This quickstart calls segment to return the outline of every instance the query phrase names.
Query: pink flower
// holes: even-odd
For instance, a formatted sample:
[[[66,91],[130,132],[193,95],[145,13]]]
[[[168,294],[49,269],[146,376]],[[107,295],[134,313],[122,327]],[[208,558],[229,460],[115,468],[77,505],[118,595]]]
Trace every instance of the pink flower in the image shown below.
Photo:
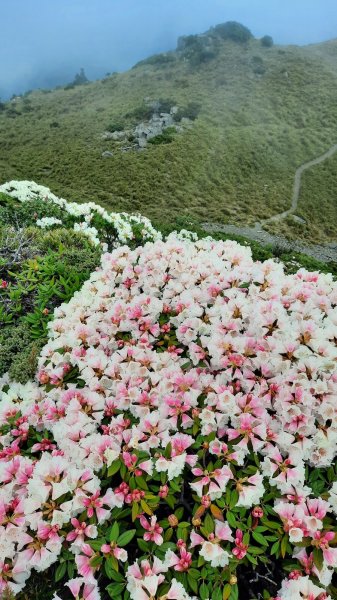
[[[100,567],[93,567],[91,563],[93,559],[97,556],[92,548],[87,544],[83,543],[81,547],[81,554],[75,555],[75,560],[77,567],[78,572],[86,581],[90,582],[94,582],[94,575],[95,571]]]
[[[74,529],[67,534],[66,539],[67,541],[74,542],[75,545],[81,546],[84,541],[85,537],[94,538],[97,536],[97,529],[95,525],[87,525],[85,521],[81,522],[75,518],[71,518],[71,524],[73,525]]]
[[[248,548],[248,544],[244,544],[243,541],[243,533],[240,529],[236,531],[235,542],[235,548],[233,548],[232,552],[235,557],[240,560],[246,555]]]
[[[161,545],[163,542],[163,538],[161,534],[164,529],[157,524],[157,518],[155,515],[151,517],[150,522],[149,522],[144,515],[141,515],[139,519],[142,526],[146,531],[143,537],[145,541],[153,541],[157,545]]]
[[[100,600],[100,596],[96,582],[91,583],[87,583],[84,579],[80,578],[76,578],[67,582],[66,584],[69,588],[72,594],[76,600]],[[80,590],[83,585],[82,591],[80,597]]]
[[[170,550],[166,552],[165,559],[165,564],[169,567],[173,567],[175,571],[183,572],[187,571],[190,567],[192,563],[192,557],[191,553],[187,551],[185,547],[180,547],[179,550],[179,555],[178,555]]]
[[[325,562],[327,566],[335,568],[337,567],[337,548],[331,548],[328,543],[335,539],[335,533],[331,531],[329,532],[321,532],[317,531],[314,535],[314,539],[312,545],[321,549],[323,553],[323,557]]]
[[[118,547],[115,542],[111,542],[110,544],[103,544],[101,548],[101,552],[104,554],[109,554],[113,555],[116,559],[122,561],[120,562],[124,562],[127,560],[128,556],[126,550],[123,549]]]
[[[111,509],[115,504],[115,499],[112,490],[108,490],[104,496],[100,498],[100,491],[98,490],[90,497],[84,496],[80,496],[80,501],[86,509],[88,517],[90,518],[96,515],[97,519],[100,524],[104,522],[109,517],[111,513]],[[103,507],[105,506],[109,506],[109,509]]]

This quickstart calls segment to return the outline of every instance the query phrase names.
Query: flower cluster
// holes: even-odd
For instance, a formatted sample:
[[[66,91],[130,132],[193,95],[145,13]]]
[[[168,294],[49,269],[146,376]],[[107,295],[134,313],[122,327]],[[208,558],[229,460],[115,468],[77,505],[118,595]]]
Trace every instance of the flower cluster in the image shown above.
[[[56,225],[62,225],[62,221],[60,219],[53,217],[44,217],[40,219],[38,219],[36,220],[36,224],[38,227],[45,228],[50,227]]]
[[[66,213],[75,219],[74,230],[83,232],[96,245],[102,243],[104,249],[104,240],[101,239],[100,233],[102,222],[107,226],[112,226],[116,233],[116,239],[113,247],[128,243],[135,238],[136,230],[142,241],[157,240],[161,238],[161,234],[153,227],[149,219],[141,215],[132,215],[125,213],[119,213],[109,212],[99,205],[92,202],[84,203],[80,204],[76,202],[68,202],[52,193],[49,188],[38,184],[32,181],[16,181],[14,180],[0,185],[0,192],[7,194],[22,202],[28,202],[34,200],[41,199],[53,204],[63,209]],[[61,224],[61,220],[50,217],[45,217],[37,220],[37,225],[44,228],[57,224]],[[93,226],[93,222],[97,221],[98,228]]]
[[[192,241],[170,236],[166,242],[158,241],[132,250],[125,246],[102,256],[102,264],[70,302],[55,309],[55,318],[49,325],[49,340],[41,353],[36,384],[21,386],[3,380],[0,413],[0,555],[0,592],[8,586],[15,592],[21,590],[33,570],[41,572],[56,565],[55,577],[68,587],[55,598],[85,598],[97,600],[104,588],[113,599],[149,600],[238,599],[241,568],[269,569],[274,577],[274,593],[278,600],[331,599],[333,569],[337,568],[337,474],[333,462],[337,452],[337,287],[331,276],[300,270],[296,275],[285,275],[281,265],[275,262],[253,263],[250,250],[234,242]],[[281,585],[282,568],[289,573]],[[278,566],[276,576],[271,565],[275,560]]]

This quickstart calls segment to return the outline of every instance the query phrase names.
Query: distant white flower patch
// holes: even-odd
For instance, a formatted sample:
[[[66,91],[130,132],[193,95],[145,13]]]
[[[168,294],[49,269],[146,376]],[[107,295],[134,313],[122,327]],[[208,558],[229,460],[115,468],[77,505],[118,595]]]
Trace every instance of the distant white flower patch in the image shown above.
[[[116,238],[111,245],[115,248],[121,245],[127,244],[136,237],[135,229],[143,241],[155,241],[163,238],[161,233],[155,229],[149,219],[139,214],[135,215],[131,215],[127,213],[122,213],[108,212],[101,206],[93,202],[83,203],[69,202],[62,198],[57,197],[49,188],[39,185],[32,181],[20,181],[12,180],[0,186],[0,192],[5,193],[22,202],[27,202],[40,199],[56,205],[62,208],[70,215],[80,220],[74,224],[74,231],[80,231],[89,237],[92,242],[96,245],[101,245],[103,251],[106,251],[106,244],[99,236],[98,230],[94,227],[89,225],[94,217],[99,216],[103,219],[106,225],[112,225],[116,231]],[[44,227],[62,223],[57,219],[45,217],[37,221],[37,226]]]
[[[36,225],[42,228],[45,228],[50,227],[54,225],[62,225],[62,221],[59,219],[52,217],[44,217],[40,219],[39,218],[36,222]]]

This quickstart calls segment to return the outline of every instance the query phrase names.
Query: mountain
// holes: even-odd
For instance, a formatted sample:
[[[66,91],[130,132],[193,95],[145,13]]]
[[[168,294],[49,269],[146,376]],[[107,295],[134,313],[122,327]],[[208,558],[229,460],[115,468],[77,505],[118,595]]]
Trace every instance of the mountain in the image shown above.
[[[34,91],[0,106],[0,183],[12,179],[29,179],[45,185],[68,200],[96,201],[111,209],[142,213],[156,222],[173,222],[180,216],[192,217],[201,222],[250,224],[286,210],[290,206],[295,172],[299,166],[324,153],[337,142],[337,40],[303,47],[267,45],[247,34],[245,28],[228,29],[228,24],[215,27],[202,34],[179,38],[177,50],[146,58],[126,73],[114,73],[99,81],[48,91]],[[285,233],[290,237],[323,242],[337,240],[337,154],[303,173],[296,220],[291,216],[266,226],[269,231]],[[137,135],[145,137],[150,126],[157,135],[144,147],[137,143]],[[168,122],[163,130],[160,113],[164,113]]]

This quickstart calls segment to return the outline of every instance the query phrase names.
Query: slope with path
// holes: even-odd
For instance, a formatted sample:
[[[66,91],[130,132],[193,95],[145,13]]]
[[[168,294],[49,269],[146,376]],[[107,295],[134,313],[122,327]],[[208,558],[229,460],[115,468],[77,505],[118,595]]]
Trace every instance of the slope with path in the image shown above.
[[[301,165],[296,171],[294,181],[292,200],[290,208],[258,223],[253,227],[245,226],[240,227],[230,224],[226,225],[207,223],[203,224],[204,229],[210,232],[222,232],[246,237],[246,238],[257,241],[264,245],[271,244],[277,244],[286,248],[290,248],[296,252],[304,253],[317,259],[324,262],[337,261],[337,242],[329,244],[321,245],[316,244],[308,245],[297,242],[289,241],[285,236],[270,234],[263,229],[263,225],[273,222],[279,221],[294,213],[297,209],[301,186],[301,179],[304,171],[323,162],[337,152],[337,144],[334,144],[328,151],[316,158]]]

